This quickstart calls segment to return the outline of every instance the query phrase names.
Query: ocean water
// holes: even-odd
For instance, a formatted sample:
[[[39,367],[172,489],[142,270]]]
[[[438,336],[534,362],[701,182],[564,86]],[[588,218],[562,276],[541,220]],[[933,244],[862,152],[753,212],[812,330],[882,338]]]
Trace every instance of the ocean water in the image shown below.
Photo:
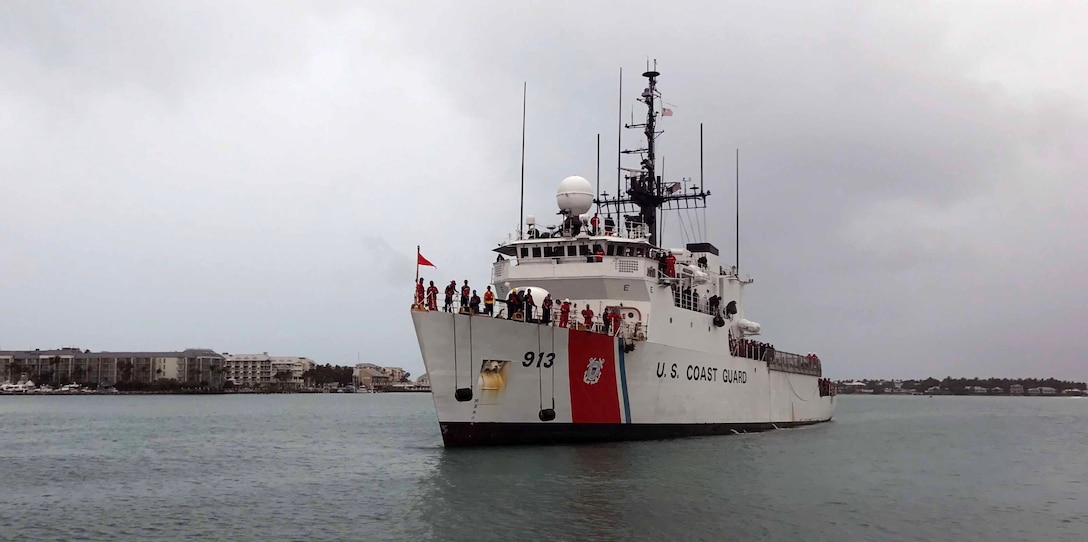
[[[327,394],[315,395],[0,397],[0,540],[754,540],[1085,540],[1088,530],[1088,398],[840,397],[834,423],[749,435],[593,445],[443,450],[430,398],[424,394]]]

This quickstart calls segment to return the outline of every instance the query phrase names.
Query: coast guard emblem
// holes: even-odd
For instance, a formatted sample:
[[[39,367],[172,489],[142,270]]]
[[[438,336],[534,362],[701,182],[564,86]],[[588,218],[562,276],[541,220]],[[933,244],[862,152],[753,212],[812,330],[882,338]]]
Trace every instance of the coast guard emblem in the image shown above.
[[[585,384],[593,385],[597,383],[601,376],[604,362],[603,358],[590,358],[585,372],[583,376],[583,380]]]

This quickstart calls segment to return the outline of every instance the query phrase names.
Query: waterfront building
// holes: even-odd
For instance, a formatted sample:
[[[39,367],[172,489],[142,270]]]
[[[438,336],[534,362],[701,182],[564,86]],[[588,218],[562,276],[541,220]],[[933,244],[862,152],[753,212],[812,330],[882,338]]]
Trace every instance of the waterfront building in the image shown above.
[[[1050,395],[1057,395],[1057,390],[1052,387],[1037,387],[1035,388],[1031,388],[1027,390],[1027,395],[1033,396]]]
[[[392,383],[390,376],[385,372],[383,367],[368,363],[361,363],[356,365],[353,374],[355,381],[371,390],[383,390],[388,388]]]
[[[425,373],[416,380],[416,384],[419,386],[425,386],[429,387],[430,383],[429,374]]]
[[[282,375],[278,381],[288,387],[300,388],[304,386],[305,381],[302,375],[316,366],[315,362],[309,358],[296,356],[271,356],[271,363],[273,376],[273,380],[276,380],[277,375]]]
[[[209,387],[220,387],[222,382],[223,356],[209,349],[189,349],[171,352],[93,352],[72,347],[51,350],[17,351],[0,351],[0,381],[17,381],[31,377],[40,383],[64,384],[69,383],[91,384],[102,387],[132,383],[149,384],[162,380],[175,380],[183,385]]]
[[[1011,384],[1009,390],[1009,395],[1024,395],[1024,389],[1023,385],[1019,384]]]
[[[275,384],[285,387],[299,388],[304,385],[303,373],[314,368],[315,364],[310,358],[295,356],[271,356],[266,352],[259,354],[224,354],[224,376],[238,386],[251,387],[267,387]]]
[[[224,376],[236,386],[251,387],[258,387],[262,385],[271,385],[273,376],[270,357],[267,353],[259,354],[248,354],[240,355],[228,353],[224,355]]]
[[[409,373],[402,368],[398,367],[384,367],[383,372],[390,377],[391,381],[395,383],[408,381]]]

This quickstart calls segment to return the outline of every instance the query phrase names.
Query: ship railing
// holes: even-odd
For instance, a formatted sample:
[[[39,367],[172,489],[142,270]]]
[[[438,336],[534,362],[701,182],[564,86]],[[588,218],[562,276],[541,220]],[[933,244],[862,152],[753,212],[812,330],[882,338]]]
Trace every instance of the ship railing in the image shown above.
[[[764,361],[766,361],[770,370],[815,376],[819,377],[822,376],[822,366],[819,358],[812,355],[801,355],[772,349],[763,353]]]
[[[553,306],[547,323],[543,321],[543,310],[538,306],[529,307],[528,310],[517,312],[509,319],[508,301],[496,298],[492,315],[486,314],[486,306],[482,303],[474,309],[471,305],[461,305],[459,295],[455,296],[447,312],[444,303],[444,294],[438,300],[436,311],[479,316],[491,316],[495,318],[512,320],[532,324],[558,327],[560,323],[560,315],[558,306]],[[613,329],[605,323],[602,316],[596,315],[590,319],[590,324],[586,325],[585,320],[578,311],[571,310],[567,328],[611,335],[634,341],[645,341],[649,327],[640,322],[622,321],[618,329]],[[411,310],[425,312],[430,311],[426,302],[421,305],[413,304]]]
[[[585,233],[592,237],[602,236],[636,240],[648,238],[649,230],[643,222],[631,220],[623,221],[623,225],[608,226],[603,219],[596,228],[589,224],[585,224],[579,228],[579,234]],[[552,225],[542,228],[547,231],[529,228],[523,231],[520,235],[517,231],[507,234],[507,241],[546,239],[577,239],[570,227],[565,228],[561,225]]]

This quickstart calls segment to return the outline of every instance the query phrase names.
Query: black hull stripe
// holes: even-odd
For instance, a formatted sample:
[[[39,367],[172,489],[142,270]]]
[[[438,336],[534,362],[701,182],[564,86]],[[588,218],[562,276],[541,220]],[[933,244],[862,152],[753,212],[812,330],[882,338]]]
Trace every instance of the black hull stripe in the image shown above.
[[[831,419],[796,422],[725,423],[707,424],[606,424],[538,423],[497,423],[439,422],[445,447],[485,446],[598,442],[667,439],[698,436],[723,435],[748,432],[759,432],[780,428],[787,428],[808,425],[830,421]]]

